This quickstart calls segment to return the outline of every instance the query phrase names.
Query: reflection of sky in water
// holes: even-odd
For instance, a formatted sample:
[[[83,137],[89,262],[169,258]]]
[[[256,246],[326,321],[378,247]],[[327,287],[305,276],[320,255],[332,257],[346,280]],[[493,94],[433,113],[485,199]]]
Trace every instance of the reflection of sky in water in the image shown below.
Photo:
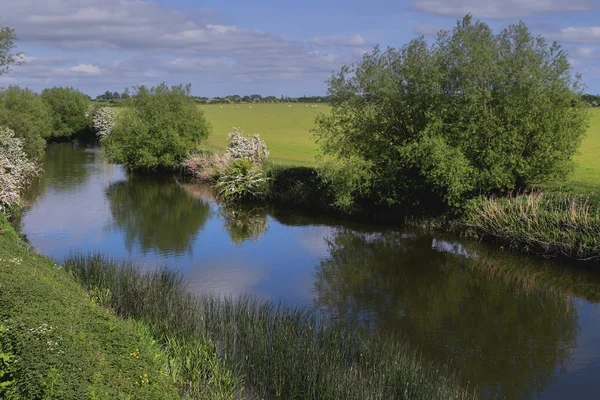
[[[316,219],[292,219],[293,226],[265,212],[255,217],[264,223],[266,218],[267,232],[262,231],[251,240],[232,241],[231,225],[227,225],[205,188],[186,185],[180,196],[190,196],[210,205],[211,211],[196,232],[189,236],[189,242],[184,251],[169,251],[169,243],[156,242],[152,236],[145,249],[137,236],[127,246],[122,226],[114,224],[111,208],[116,207],[107,196],[106,189],[115,182],[128,182],[127,174],[120,167],[103,164],[99,152],[88,152],[87,162],[76,167],[87,169],[88,174],[75,174],[72,183],[57,175],[45,182],[45,189],[23,216],[23,230],[38,251],[60,261],[71,253],[101,252],[121,260],[140,261],[147,269],[165,265],[180,270],[194,291],[236,296],[242,293],[251,293],[263,299],[281,300],[294,305],[311,305],[315,296],[315,275],[321,262],[332,259],[326,238],[334,238],[337,228],[332,225],[318,224]],[[551,380],[540,395],[542,399],[589,398],[591,378],[600,383],[600,311],[599,306],[586,301],[574,299],[573,303],[578,317],[577,341],[575,347],[570,349],[571,359],[566,361],[564,371],[557,367]],[[432,259],[438,259],[433,254],[472,259],[479,259],[478,248],[453,239],[422,238],[409,231],[396,234],[403,241],[420,241]],[[369,230],[359,234],[368,242],[378,243],[381,237],[377,229],[356,224],[358,231]],[[122,190],[117,198],[126,201],[116,206],[129,207],[128,196],[136,196],[127,190]],[[390,310],[390,318],[404,318],[405,309]],[[367,258],[368,262],[378,263],[382,255],[375,252]],[[403,265],[401,268],[420,270],[418,265]],[[172,204],[157,204],[158,208],[168,209]],[[157,243],[164,245],[161,251],[151,245]],[[368,315],[374,310],[362,309],[358,311]],[[386,288],[387,280],[382,280],[379,287]],[[127,214],[135,222],[137,215]],[[357,263],[356,267],[361,271],[364,265]],[[158,219],[163,223],[169,223],[169,219]],[[438,300],[430,297],[426,303]],[[331,282],[339,282],[337,275]],[[365,248],[365,254],[369,255],[369,248]],[[502,311],[492,310],[500,316]],[[353,257],[351,250],[347,257]]]
[[[117,259],[137,261],[150,268],[166,265],[180,269],[195,291],[205,291],[229,295],[236,295],[247,292],[276,300],[283,299],[290,304],[307,305],[311,303],[313,286],[312,267],[317,263],[319,258],[327,256],[327,249],[324,239],[332,230],[327,227],[288,227],[269,217],[269,234],[261,236],[259,240],[249,240],[235,246],[215,209],[218,205],[208,199],[213,211],[205,224],[186,250],[177,254],[141,248],[140,243],[135,241],[127,248],[122,231],[114,226],[108,200],[105,191],[111,183],[126,180],[126,173],[119,167],[91,163],[81,167],[89,168],[89,177],[77,187],[65,187],[62,181],[59,188],[47,181],[44,193],[25,214],[23,221],[24,232],[38,251],[59,261],[70,254],[100,251]]]

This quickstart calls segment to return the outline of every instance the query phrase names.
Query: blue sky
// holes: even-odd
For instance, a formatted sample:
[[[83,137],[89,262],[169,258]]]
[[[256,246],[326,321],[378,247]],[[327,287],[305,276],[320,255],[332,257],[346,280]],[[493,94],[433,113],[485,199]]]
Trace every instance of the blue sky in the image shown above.
[[[0,77],[0,86],[16,84],[39,90],[56,85],[74,86],[94,97],[106,90],[122,92],[123,88],[141,84],[152,85],[164,81],[170,84],[191,83],[194,95],[211,96],[259,93],[263,95],[321,95],[326,93],[325,80],[343,65],[357,61],[376,45],[398,47],[421,34],[431,40],[438,29],[451,29],[457,19],[469,12],[498,31],[509,24],[524,20],[534,33],[559,41],[569,52],[574,71],[582,73],[589,92],[600,93],[600,0],[423,0],[401,1],[386,0],[356,1],[325,0],[267,1],[119,0],[2,0],[0,24],[14,28],[19,38],[17,50],[24,54],[25,64]]]

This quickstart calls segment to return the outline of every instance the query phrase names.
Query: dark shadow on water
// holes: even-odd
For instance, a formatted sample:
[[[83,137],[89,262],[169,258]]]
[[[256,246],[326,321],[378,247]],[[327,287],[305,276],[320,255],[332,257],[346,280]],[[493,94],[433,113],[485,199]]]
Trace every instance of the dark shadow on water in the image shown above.
[[[480,249],[470,249],[477,257],[471,258],[445,251],[432,251],[432,247],[439,246],[439,240],[427,235],[413,236],[397,233],[366,233],[340,228],[327,241],[331,257],[322,261],[317,268],[315,286],[317,296],[314,305],[332,318],[372,329],[399,333],[422,352],[423,356],[441,363],[451,360],[453,366],[461,372],[465,385],[481,387],[487,398],[528,399],[543,391],[553,379],[556,367],[564,369],[570,358],[570,350],[575,346],[578,333],[578,316],[571,295],[585,293],[597,299],[599,284],[594,285],[576,274],[561,273],[548,266],[522,263],[526,258],[486,253]]]
[[[163,176],[159,179],[154,176],[135,174],[128,174],[128,179],[110,184],[106,190],[106,195],[109,201],[112,218],[112,228],[123,232],[126,245],[130,252],[134,245],[138,245],[143,252],[154,251],[165,254],[172,254],[177,255],[192,249],[192,243],[210,216],[211,211],[210,206],[206,201],[188,196],[172,176]]]

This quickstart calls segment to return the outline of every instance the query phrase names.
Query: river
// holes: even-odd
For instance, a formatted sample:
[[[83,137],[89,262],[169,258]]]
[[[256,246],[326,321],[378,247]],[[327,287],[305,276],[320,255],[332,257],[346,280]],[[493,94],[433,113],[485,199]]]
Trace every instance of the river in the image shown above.
[[[508,252],[494,246],[489,246],[451,236],[436,236],[398,227],[344,221],[338,218],[307,216],[289,210],[266,207],[241,208],[218,204],[207,186],[192,184],[172,176],[144,176],[127,173],[121,166],[104,163],[100,148],[78,144],[56,144],[48,146],[43,175],[26,194],[27,207],[21,222],[22,230],[37,251],[60,262],[69,254],[97,252],[119,259],[139,262],[147,269],[166,265],[183,273],[192,290],[236,297],[243,292],[294,306],[314,307],[329,316],[349,324],[402,334],[427,360],[452,364],[466,388],[479,391],[483,399],[599,399],[600,376],[600,274],[591,269]]]

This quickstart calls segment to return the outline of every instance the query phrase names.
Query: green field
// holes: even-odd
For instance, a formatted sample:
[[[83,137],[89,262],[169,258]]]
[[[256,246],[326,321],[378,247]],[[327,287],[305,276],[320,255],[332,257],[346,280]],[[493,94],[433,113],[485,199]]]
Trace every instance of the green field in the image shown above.
[[[275,164],[298,165],[308,166],[313,165],[318,148],[314,141],[313,133],[309,131],[313,128],[315,118],[318,114],[329,112],[329,107],[325,105],[295,103],[290,106],[286,104],[253,104],[199,105],[214,128],[205,145],[205,150],[220,151],[225,149],[227,142],[227,136],[234,126],[244,130],[246,135],[258,133],[262,139],[266,141],[271,154],[270,158]]]
[[[577,191],[600,190],[600,108],[593,108],[591,112],[590,124],[588,130],[587,135],[584,139],[578,153],[574,158],[575,166],[575,170],[569,178],[567,183],[564,184],[565,188]]]
[[[232,105],[204,105],[200,106],[213,126],[213,130],[205,146],[205,150],[222,151],[226,148],[227,135],[235,126],[244,130],[246,134],[259,133],[262,139],[266,140],[271,153],[270,159],[276,164],[297,165],[309,166],[314,164],[318,148],[310,131],[314,126],[314,119],[318,114],[329,112],[330,108],[324,104],[319,106],[302,104],[292,104],[290,108],[285,104],[256,104],[250,105],[246,104]],[[559,187],[576,191],[600,190],[600,109],[596,108],[591,110],[590,126],[578,154],[574,157],[575,165],[575,170],[566,183],[562,182],[553,183],[543,186],[552,189]]]

